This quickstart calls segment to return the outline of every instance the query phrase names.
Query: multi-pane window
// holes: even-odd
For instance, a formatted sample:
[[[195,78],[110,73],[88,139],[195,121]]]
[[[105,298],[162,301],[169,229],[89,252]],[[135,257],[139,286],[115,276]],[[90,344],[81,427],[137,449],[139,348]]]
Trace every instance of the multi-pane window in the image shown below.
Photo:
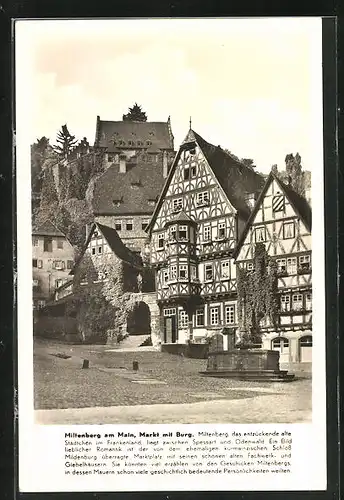
[[[287,258],[287,273],[291,275],[296,274],[297,270],[297,258],[295,257],[289,257],[291,258]]]
[[[292,306],[293,310],[301,310],[303,307],[303,298],[302,294],[293,294],[292,297]]]
[[[64,270],[65,268],[65,263],[64,261],[56,260],[52,262],[54,263],[53,264],[52,267],[57,270]]]
[[[294,238],[295,236],[295,226],[293,221],[289,222],[287,222],[283,223],[283,238],[286,239]]]
[[[116,231],[121,231],[122,229],[122,221],[119,220],[115,222],[115,227]]]
[[[227,280],[230,276],[230,272],[229,261],[222,261],[221,264],[221,278],[226,278]]]
[[[287,268],[286,265],[286,259],[284,258],[282,259],[278,259],[276,260],[277,264],[277,271],[280,273],[282,273],[286,272]]]
[[[179,313],[179,328],[183,329],[188,327],[188,316],[186,311],[184,310],[180,310]]]
[[[211,264],[206,264],[205,267],[205,280],[207,281],[211,281],[213,278],[213,265]]]
[[[38,246],[38,238],[37,237],[33,237],[32,242],[33,242],[33,246]]]
[[[164,316],[174,316],[176,313],[176,309],[174,308],[165,308],[164,311]]]
[[[178,198],[173,200],[173,210],[174,212],[181,211],[183,207],[183,202],[182,198]]]
[[[184,240],[188,239],[187,238],[187,226],[179,226],[178,235],[179,235],[179,239]]]
[[[147,227],[149,223],[149,220],[147,219],[143,219],[145,220],[142,220],[141,226],[142,230],[145,230]]]
[[[299,265],[300,269],[305,270],[309,270],[310,268],[310,255],[304,255],[299,257]]]
[[[163,280],[163,284],[166,285],[168,284],[169,276],[168,270],[166,269],[165,268],[162,272]]]
[[[204,308],[201,308],[196,310],[196,326],[204,326]]]
[[[177,267],[176,265],[172,265],[171,267],[170,265],[170,279],[172,280],[176,280],[177,278]]]
[[[281,301],[281,311],[289,311],[290,309],[290,295],[281,295],[280,299]]]
[[[305,298],[305,304],[306,310],[312,310],[312,293],[306,293]]]
[[[170,227],[170,237],[172,240],[176,240],[177,234],[177,230],[176,225],[174,225]]]
[[[254,267],[254,266],[253,262],[248,262],[246,265],[246,269],[249,271],[253,271]]]
[[[63,241],[62,239],[58,239],[57,242],[57,248],[59,249],[63,249]]]
[[[133,221],[131,220],[127,220],[126,223],[126,230],[130,231],[133,230]]]
[[[190,272],[191,280],[195,280],[197,277],[197,273],[196,266],[191,264],[190,267]]]
[[[179,278],[183,280],[184,278],[184,280],[188,278],[188,266],[185,264],[179,264]]]
[[[254,229],[255,233],[255,242],[257,243],[261,242],[265,242],[266,239],[265,234],[265,227],[263,226],[261,227],[257,227]]]
[[[208,191],[204,191],[204,192],[197,193],[197,205],[207,205],[209,202],[209,193]]]
[[[158,248],[164,248],[164,235],[165,234],[162,233],[158,234]]]
[[[226,235],[226,226],[225,222],[219,222],[218,229],[218,239],[224,239]]]
[[[211,239],[211,226],[209,225],[205,225],[203,229],[203,237],[204,241],[210,241]]]
[[[219,324],[219,307],[211,307],[210,310],[210,323],[213,327],[214,326]]]
[[[225,308],[225,322],[228,326],[229,325],[235,324],[235,305],[226,305]]]

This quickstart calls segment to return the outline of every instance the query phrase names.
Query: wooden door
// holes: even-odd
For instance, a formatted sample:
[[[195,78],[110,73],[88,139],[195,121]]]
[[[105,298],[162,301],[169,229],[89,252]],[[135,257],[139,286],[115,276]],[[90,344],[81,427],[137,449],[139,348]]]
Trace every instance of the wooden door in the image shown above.
[[[164,318],[164,342],[168,344],[171,343],[176,343],[177,334],[176,329],[176,316],[168,316]]]

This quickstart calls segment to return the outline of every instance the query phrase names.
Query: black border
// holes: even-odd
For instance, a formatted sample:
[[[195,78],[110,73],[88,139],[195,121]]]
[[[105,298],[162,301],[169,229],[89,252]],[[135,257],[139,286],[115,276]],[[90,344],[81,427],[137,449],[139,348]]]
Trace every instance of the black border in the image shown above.
[[[0,40],[1,46],[0,55],[1,73],[5,76],[0,78],[0,123],[1,169],[0,183],[2,244],[1,249],[1,284],[4,288],[1,299],[2,310],[8,313],[1,318],[0,349],[0,411],[5,417],[5,431],[0,433],[1,445],[0,475],[2,480],[0,489],[6,498],[71,498],[102,498],[133,499],[164,498],[171,500],[183,498],[188,499],[223,498],[258,499],[272,498],[289,499],[314,498],[334,499],[339,498],[338,396],[337,392],[339,360],[338,320],[340,308],[338,293],[338,218],[339,204],[338,189],[342,190],[342,179],[336,154],[337,97],[336,72],[336,27],[334,18],[323,19],[324,138],[325,180],[324,184],[325,198],[326,281],[327,357],[327,453],[328,489],[324,492],[168,492],[106,493],[17,493],[17,480],[14,476],[17,461],[13,453],[18,441],[14,436],[14,377],[16,346],[13,324],[12,308],[13,298],[12,249],[15,245],[15,211],[12,172],[12,137],[14,92],[11,76],[13,59],[12,54],[13,48],[11,26],[13,18],[33,18],[76,17],[110,17],[115,13],[117,17],[178,17],[243,16],[243,6],[239,4],[224,7],[216,3],[178,0],[172,3],[162,2],[157,5],[123,0],[116,1],[115,6],[98,2],[96,6],[74,1],[52,0],[17,0],[8,7],[0,5]],[[284,6],[279,2],[267,3],[259,5],[259,11],[251,10],[250,15],[268,16],[277,15],[310,15],[308,7],[300,2],[291,13],[290,2]],[[312,3],[312,15],[333,15],[335,11],[335,0],[318,0]]]

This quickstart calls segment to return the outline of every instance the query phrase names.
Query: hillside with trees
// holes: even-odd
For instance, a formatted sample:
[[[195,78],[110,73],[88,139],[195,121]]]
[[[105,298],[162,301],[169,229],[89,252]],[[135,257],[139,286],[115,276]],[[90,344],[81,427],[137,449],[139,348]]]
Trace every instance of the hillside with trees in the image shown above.
[[[85,225],[93,221],[93,216],[87,193],[88,188],[92,182],[103,170],[103,153],[98,151],[93,151],[85,137],[79,141],[69,131],[67,125],[63,125],[57,135],[55,144],[51,147],[50,140],[46,137],[39,138],[31,147],[32,221],[34,227],[49,219],[63,232],[75,247],[77,252],[81,250],[85,239]]]

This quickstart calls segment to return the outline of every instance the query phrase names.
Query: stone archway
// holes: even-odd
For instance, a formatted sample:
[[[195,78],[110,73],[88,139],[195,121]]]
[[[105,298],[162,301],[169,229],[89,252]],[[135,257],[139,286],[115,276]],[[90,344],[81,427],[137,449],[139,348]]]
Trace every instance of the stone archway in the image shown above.
[[[151,334],[151,315],[150,310],[148,306],[145,302],[141,301],[135,303],[133,310],[128,314],[127,321],[127,332],[130,335],[136,335]]]
[[[156,292],[140,292],[138,293],[133,293],[132,296],[136,303],[144,303],[149,308],[150,316],[150,332],[151,336],[152,344],[156,349],[160,349],[161,342],[160,329],[160,311],[157,302]]]

